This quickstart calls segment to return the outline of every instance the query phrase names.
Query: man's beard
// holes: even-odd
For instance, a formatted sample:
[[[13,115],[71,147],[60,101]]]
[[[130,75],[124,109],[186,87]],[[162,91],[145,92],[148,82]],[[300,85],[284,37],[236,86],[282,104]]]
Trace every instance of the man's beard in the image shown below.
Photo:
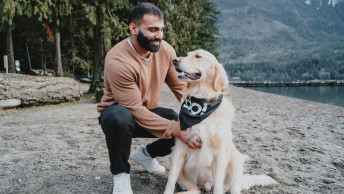
[[[161,40],[157,39],[149,39],[145,36],[143,34],[141,31],[142,30],[139,30],[137,38],[138,42],[145,50],[153,52],[157,52],[160,48]],[[155,45],[151,42],[154,41],[159,41],[159,45]]]

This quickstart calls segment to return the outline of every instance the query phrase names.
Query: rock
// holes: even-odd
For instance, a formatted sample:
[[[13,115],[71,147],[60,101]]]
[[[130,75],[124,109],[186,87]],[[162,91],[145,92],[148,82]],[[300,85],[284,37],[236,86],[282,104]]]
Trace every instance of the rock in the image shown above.
[[[0,100],[0,107],[3,108],[11,108],[16,107],[20,105],[21,105],[21,100],[19,99],[9,99],[5,100]]]
[[[70,78],[62,77],[56,77],[36,76],[17,74],[8,74],[0,73],[0,100],[5,100],[14,99],[21,100],[21,106],[41,105],[46,104],[58,104],[56,103],[75,101],[79,100],[82,94],[82,90],[79,84],[74,80]]]

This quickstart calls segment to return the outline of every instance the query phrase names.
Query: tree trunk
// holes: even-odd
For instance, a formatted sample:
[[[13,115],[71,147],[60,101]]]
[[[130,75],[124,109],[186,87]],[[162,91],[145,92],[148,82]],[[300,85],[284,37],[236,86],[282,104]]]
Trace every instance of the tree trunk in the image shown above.
[[[55,34],[54,32],[55,40],[55,66],[56,76],[61,77],[63,76],[63,70],[62,66],[61,51],[60,40],[59,23],[59,19],[57,18],[55,22]]]
[[[101,8],[97,8],[97,24],[95,28],[94,45],[94,50],[93,71],[93,77],[91,85],[89,90],[88,93],[93,93],[101,89],[102,88],[104,73],[104,68],[105,56],[107,51],[107,47],[105,41],[104,33],[102,31],[102,25],[105,21],[104,16],[100,9]]]
[[[8,72],[11,73],[16,73],[14,59],[13,45],[12,36],[12,32],[10,28],[7,32],[6,49],[7,54],[8,58]]]
[[[76,53],[75,40],[73,34],[71,37],[71,46],[72,54],[71,61],[76,57]],[[74,71],[75,69],[74,64],[70,62],[70,64],[72,67],[71,66],[72,72],[74,75]]]

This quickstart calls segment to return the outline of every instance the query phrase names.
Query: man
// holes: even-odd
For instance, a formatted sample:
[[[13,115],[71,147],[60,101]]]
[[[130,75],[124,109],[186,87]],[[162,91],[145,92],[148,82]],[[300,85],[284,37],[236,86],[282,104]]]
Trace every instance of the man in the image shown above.
[[[149,173],[161,173],[165,172],[165,168],[157,163],[155,157],[167,156],[171,151],[171,148],[174,144],[174,137],[180,138],[184,142],[191,148],[198,148],[202,145],[198,142],[192,142],[187,130],[181,130],[178,120],[178,115],[171,109],[158,107],[159,96],[164,82],[168,85],[178,100],[180,101],[182,97],[182,92],[186,85],[182,82],[178,80],[178,75],[174,68],[172,61],[176,56],[174,49],[166,42],[162,40],[163,36],[164,24],[163,15],[160,9],[154,5],[149,3],[141,3],[131,9],[129,21],[130,37],[120,42],[111,49],[107,54],[105,61],[105,69],[104,82],[105,86],[104,95],[97,109],[101,114],[99,120],[106,139],[110,161],[110,169],[114,176],[113,193],[120,194],[132,194],[130,182],[130,166],[128,162],[132,140],[133,137],[158,137],[158,140],[146,146],[142,146],[133,151],[131,158],[146,169]]]

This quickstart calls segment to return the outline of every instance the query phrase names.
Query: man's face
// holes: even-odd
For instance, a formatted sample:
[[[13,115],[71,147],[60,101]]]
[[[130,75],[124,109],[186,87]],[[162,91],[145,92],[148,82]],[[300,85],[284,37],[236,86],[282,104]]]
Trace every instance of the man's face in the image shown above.
[[[159,50],[161,42],[163,38],[164,23],[163,20],[156,16],[151,14],[145,14],[140,23],[138,26],[138,30],[137,39],[138,42],[145,50],[153,52],[157,52]]]

